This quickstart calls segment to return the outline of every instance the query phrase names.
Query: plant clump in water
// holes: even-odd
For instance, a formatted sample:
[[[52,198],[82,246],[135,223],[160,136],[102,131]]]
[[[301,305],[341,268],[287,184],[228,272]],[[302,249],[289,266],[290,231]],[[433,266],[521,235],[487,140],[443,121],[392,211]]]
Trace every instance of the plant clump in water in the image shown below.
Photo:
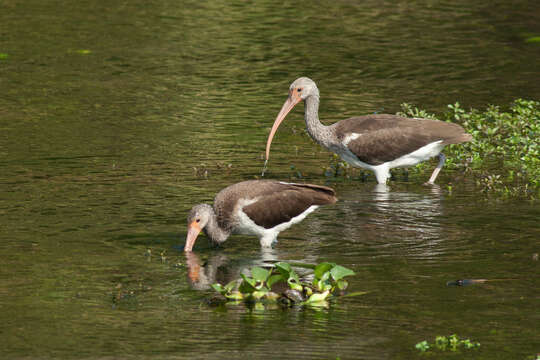
[[[468,339],[461,339],[455,334],[453,334],[449,336],[436,336],[434,343],[430,343],[426,340],[423,341],[416,344],[414,347],[423,353],[430,349],[442,351],[446,351],[457,352],[459,348],[470,349],[481,347],[479,342],[474,342]]]
[[[317,307],[328,307],[327,299],[348,288],[348,282],[344,278],[355,274],[352,270],[334,263],[324,262],[314,267],[313,277],[311,281],[301,279],[289,263],[279,262],[271,269],[266,269],[256,266],[251,269],[251,277],[241,273],[241,278],[223,285],[217,283],[211,286],[228,301],[236,301],[251,304],[277,303],[285,306],[298,305],[303,305]]]

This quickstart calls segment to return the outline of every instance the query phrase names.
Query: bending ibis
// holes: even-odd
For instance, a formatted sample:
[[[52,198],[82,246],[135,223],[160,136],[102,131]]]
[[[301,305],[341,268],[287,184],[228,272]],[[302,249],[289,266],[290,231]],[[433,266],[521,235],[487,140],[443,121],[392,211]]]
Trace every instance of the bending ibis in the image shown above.
[[[306,77],[300,77],[290,85],[288,98],[282,107],[274,123],[268,138],[266,148],[266,161],[268,161],[271,143],[278,128],[292,108],[301,101],[305,101],[305,120],[308,133],[319,144],[337,154],[345,161],[354,166],[374,171],[378,183],[385,184],[390,175],[390,168],[413,166],[432,157],[439,156],[439,162],[427,183],[433,184],[444,164],[445,158],[441,151],[445,145],[472,141],[472,136],[464,131],[462,127],[456,124],[435,120],[416,118],[408,118],[386,114],[376,114],[349,118],[327,126],[321,123],[318,116],[319,102],[319,91],[314,81]]]
[[[280,232],[301,221],[321,205],[336,203],[335,191],[328,187],[309,184],[301,184],[282,182],[271,180],[252,180],[233,184],[220,191],[215,197],[213,207],[206,204],[200,204],[193,207],[189,213],[187,237],[184,252],[191,252],[199,232],[204,231],[211,241],[218,244],[223,242],[233,233],[259,236],[261,247],[269,247],[277,241],[277,237]]]

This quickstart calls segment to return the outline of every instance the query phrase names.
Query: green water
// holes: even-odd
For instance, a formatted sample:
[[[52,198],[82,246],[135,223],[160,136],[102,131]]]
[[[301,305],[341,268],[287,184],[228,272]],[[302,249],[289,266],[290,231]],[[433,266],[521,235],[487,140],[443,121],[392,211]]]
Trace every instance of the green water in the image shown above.
[[[540,46],[524,40],[540,33],[540,6],[534,1],[499,2],[429,1],[385,2],[370,1],[258,2],[230,1],[197,2],[161,1],[4,1],[0,3],[0,54],[0,94],[0,346],[3,358],[144,359],[233,359],[403,359],[420,358],[415,343],[454,333],[482,344],[479,350],[437,355],[431,358],[524,359],[540,352],[539,271],[540,207],[537,202],[496,199],[482,193],[465,175],[442,171],[436,188],[420,186],[429,176],[393,181],[385,192],[375,185],[374,179],[337,181],[322,176],[332,157],[305,134],[301,108],[292,112],[274,139],[267,177],[288,180],[301,170],[305,181],[334,186],[341,201],[321,209],[281,235],[275,250],[262,252],[255,238],[234,236],[220,249],[212,249],[202,236],[194,247],[208,280],[233,278],[243,268],[275,260],[308,262],[333,261],[353,269],[358,275],[350,280],[350,290],[370,292],[364,296],[339,299],[327,309],[251,310],[244,307],[213,308],[203,301],[212,293],[189,281],[183,250],[187,213],[192,204],[211,200],[222,187],[261,174],[266,136],[294,78],[305,75],[317,81],[321,94],[321,120],[329,122],[372,112],[395,112],[404,101],[437,113],[454,101],[481,108],[490,103],[505,105],[518,97],[540,99]],[[491,280],[480,285],[447,288],[446,281],[465,278]]]

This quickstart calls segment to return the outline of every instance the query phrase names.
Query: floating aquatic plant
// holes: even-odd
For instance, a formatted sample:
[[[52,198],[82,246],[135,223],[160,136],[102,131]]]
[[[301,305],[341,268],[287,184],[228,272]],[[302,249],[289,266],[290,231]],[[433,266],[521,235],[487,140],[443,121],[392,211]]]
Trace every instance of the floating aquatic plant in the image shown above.
[[[212,285],[213,289],[223,296],[227,301],[242,301],[248,303],[273,303],[277,302],[286,305],[304,305],[318,307],[328,306],[327,299],[348,287],[348,283],[344,278],[355,274],[352,270],[334,263],[324,262],[313,267],[313,274],[311,282],[300,277],[290,264],[283,262],[277,262],[272,269],[266,269],[256,266],[251,269],[251,276],[241,274],[241,279],[234,280],[225,285],[217,284]],[[359,295],[364,293],[354,293]]]
[[[455,334],[448,336],[436,336],[434,343],[430,343],[426,340],[421,341],[415,345],[415,348],[422,352],[426,352],[430,349],[442,351],[449,351],[456,352],[459,348],[470,349],[481,347],[479,342],[474,342],[468,339],[461,339]]]

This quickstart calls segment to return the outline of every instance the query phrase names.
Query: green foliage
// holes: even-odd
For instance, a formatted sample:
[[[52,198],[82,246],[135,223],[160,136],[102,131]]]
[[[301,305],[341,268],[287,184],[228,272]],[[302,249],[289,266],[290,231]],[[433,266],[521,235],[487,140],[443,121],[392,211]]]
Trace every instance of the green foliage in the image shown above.
[[[337,154],[332,154],[332,159],[329,165],[323,168],[323,172],[325,177],[329,178],[348,177],[349,171],[352,167],[346,162],[341,160]]]
[[[235,280],[231,282],[224,286],[218,283],[214,284],[211,285],[213,289],[222,295],[226,298],[230,300],[242,300],[243,298],[243,294],[238,291],[233,291],[236,286],[237,281]]]
[[[483,112],[473,109],[466,111],[457,103],[448,106],[449,111],[438,119],[461,124],[473,137],[472,142],[446,147],[445,152],[448,158],[444,168],[451,169],[461,169],[467,172],[467,176],[475,179],[475,183],[485,192],[503,194],[515,196],[538,197],[540,188],[540,102],[528,100],[517,99],[512,105],[508,111],[501,111],[498,106],[490,106]],[[413,107],[408,104],[403,104],[400,115],[414,117],[435,118],[435,116]],[[421,167],[417,166],[415,171],[421,171]]]
[[[420,342],[415,345],[415,348],[423,352],[427,351],[430,347],[429,343],[425,340],[421,342]]]
[[[346,289],[348,284],[344,277],[355,275],[352,270],[334,263],[324,262],[314,267],[313,278],[311,282],[302,280],[289,263],[279,262],[272,269],[268,270],[256,266],[251,269],[251,276],[241,273],[241,278],[224,285],[214,283],[211,287],[228,301],[236,301],[241,300],[247,303],[273,303],[277,302],[287,305],[296,304],[317,307],[324,307],[328,305],[327,299],[338,291]],[[280,295],[272,290],[280,285],[284,290]],[[354,295],[364,295],[359,292]]]
[[[534,37],[530,37],[526,39],[525,38],[525,42],[530,43],[540,43],[540,36],[532,36]]]
[[[448,336],[436,336],[434,343],[430,344],[427,340],[420,342],[415,345],[415,348],[422,352],[426,352],[431,348],[435,350],[457,352],[460,347],[465,349],[469,349],[476,348],[480,347],[480,343],[472,341],[468,339],[461,339],[455,334]]]
[[[417,107],[413,107],[411,104],[403,103],[402,105],[401,103],[402,112],[397,114],[401,116],[405,116],[414,118],[435,119],[433,120],[437,119],[435,115],[427,112],[424,110],[418,109]]]

